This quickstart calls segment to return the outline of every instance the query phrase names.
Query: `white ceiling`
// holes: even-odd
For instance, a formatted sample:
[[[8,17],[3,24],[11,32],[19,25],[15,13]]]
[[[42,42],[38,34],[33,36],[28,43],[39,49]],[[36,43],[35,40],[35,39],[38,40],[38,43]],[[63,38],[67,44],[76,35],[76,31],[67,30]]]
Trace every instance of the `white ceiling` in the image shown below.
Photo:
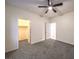
[[[40,8],[37,7],[40,5],[47,5],[47,1],[45,0],[5,0],[7,5],[8,2],[8,4],[16,6],[20,8],[22,8],[30,11],[40,15],[44,13],[43,12],[47,9],[42,8],[44,9]],[[48,17],[54,17],[58,15],[59,14],[60,14],[60,13],[61,11],[61,15],[62,14],[69,12],[73,10],[74,10],[74,0],[52,0],[53,3],[56,3],[63,2],[63,6],[58,7],[56,8],[60,10],[58,11],[60,11],[59,13],[56,13],[52,12],[54,11],[50,11],[45,15],[43,16]]]

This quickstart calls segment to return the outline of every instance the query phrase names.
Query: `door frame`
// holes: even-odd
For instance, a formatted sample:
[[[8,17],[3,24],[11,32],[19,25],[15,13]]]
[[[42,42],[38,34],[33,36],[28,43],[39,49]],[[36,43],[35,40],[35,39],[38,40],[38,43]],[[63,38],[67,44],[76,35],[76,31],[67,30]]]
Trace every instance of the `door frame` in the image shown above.
[[[25,19],[29,20],[30,30],[29,28],[30,34],[30,39],[29,40],[30,42],[27,43],[31,44],[31,22],[30,20],[26,18],[27,19],[23,18],[18,18],[18,21],[20,19],[27,20]],[[18,37],[18,41],[19,43],[19,39]],[[19,33],[18,36],[19,38]],[[18,28],[18,30],[19,30],[19,29]]]

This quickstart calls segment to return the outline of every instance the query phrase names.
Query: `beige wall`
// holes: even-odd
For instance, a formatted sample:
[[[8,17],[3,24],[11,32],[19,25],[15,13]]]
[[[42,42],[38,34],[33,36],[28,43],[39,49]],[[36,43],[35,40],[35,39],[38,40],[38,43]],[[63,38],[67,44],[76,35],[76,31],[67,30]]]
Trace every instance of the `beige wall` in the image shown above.
[[[56,25],[56,39],[57,37],[56,41],[57,40],[71,44],[74,44],[74,12],[72,12],[74,11],[70,12],[61,16],[59,16],[55,18],[54,17],[51,21],[53,24],[55,21]]]

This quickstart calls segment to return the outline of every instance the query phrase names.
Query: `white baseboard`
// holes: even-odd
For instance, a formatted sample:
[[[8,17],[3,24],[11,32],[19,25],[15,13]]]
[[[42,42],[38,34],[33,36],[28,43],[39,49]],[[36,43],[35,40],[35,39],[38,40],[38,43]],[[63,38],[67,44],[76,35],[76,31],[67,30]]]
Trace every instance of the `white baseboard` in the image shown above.
[[[42,39],[42,40],[31,42],[31,44],[34,44],[45,40],[46,39]]]

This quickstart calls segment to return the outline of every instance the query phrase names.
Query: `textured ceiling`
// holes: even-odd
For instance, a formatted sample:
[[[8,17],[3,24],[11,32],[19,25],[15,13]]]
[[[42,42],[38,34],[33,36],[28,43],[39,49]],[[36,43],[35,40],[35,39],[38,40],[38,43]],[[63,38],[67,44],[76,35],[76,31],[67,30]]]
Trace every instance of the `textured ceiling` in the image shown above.
[[[7,4],[13,5],[18,7],[21,8],[28,10],[35,13],[39,15],[42,15],[43,13],[46,9],[42,8],[44,9],[41,8],[38,8],[39,5],[47,5],[47,0],[5,0]],[[56,3],[63,2],[63,6],[57,7],[58,11],[58,13],[54,13],[53,11],[47,11],[49,12],[45,15],[43,16],[48,17],[54,17],[60,14],[62,14],[72,11],[74,8],[74,0],[52,0],[53,3]]]

